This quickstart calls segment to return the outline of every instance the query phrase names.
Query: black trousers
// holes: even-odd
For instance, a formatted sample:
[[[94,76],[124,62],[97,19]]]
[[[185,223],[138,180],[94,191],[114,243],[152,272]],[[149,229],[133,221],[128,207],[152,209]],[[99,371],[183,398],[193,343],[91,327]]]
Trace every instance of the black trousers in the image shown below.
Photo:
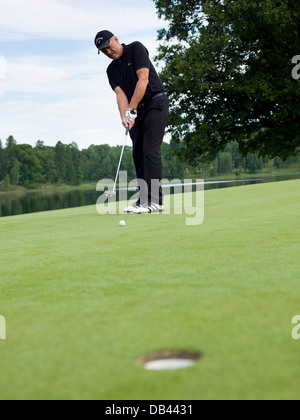
[[[151,202],[159,205],[163,205],[163,197],[161,185],[162,175],[162,163],[161,148],[168,120],[169,107],[168,98],[164,95],[153,99],[147,103],[139,106],[138,111],[138,115],[133,128],[130,133],[133,144],[133,158],[136,170],[137,179],[145,181],[145,183],[139,181],[140,195],[140,203],[143,205],[148,204]],[[148,187],[146,192],[145,184]]]

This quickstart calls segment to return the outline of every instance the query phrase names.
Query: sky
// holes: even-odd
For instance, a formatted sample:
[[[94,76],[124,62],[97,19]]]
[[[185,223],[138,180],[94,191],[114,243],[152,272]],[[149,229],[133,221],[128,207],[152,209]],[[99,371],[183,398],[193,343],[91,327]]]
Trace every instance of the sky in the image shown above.
[[[102,54],[98,55],[94,42],[95,35],[99,30],[107,29],[116,34],[122,43],[128,44],[134,41],[141,41],[147,48],[152,60],[158,48],[157,30],[166,26],[166,22],[158,19],[153,0],[0,0],[0,138],[4,144],[8,136],[13,135],[18,144],[26,143],[34,146],[38,140],[44,141],[45,145],[55,146],[58,141],[68,144],[76,142],[81,150],[87,148],[92,144],[121,145],[124,139],[124,132],[116,102],[116,96],[109,86],[106,73],[110,60]]]

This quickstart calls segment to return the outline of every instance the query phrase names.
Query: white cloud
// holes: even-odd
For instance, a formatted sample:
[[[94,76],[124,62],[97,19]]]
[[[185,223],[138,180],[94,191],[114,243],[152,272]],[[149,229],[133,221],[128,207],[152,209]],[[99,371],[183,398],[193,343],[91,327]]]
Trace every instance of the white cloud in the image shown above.
[[[7,66],[6,84],[2,84],[2,91],[25,93],[51,93],[51,89],[54,84],[67,78],[67,74],[63,69],[58,67],[35,64],[26,59],[24,60],[8,61]]]
[[[16,136],[17,141],[33,144],[39,139],[50,145],[55,145],[59,139],[66,143],[76,141],[81,148],[87,147],[91,144],[109,143],[113,145],[120,143],[119,132],[123,126],[117,127],[120,120],[116,105],[115,96],[108,84],[105,70],[107,62],[99,72],[98,55],[94,56],[95,60],[76,66],[79,61],[78,54],[69,57],[68,62],[61,62],[61,57],[43,57],[43,61],[38,57],[26,57],[10,60],[7,66],[7,80],[0,82],[0,91],[3,108],[1,119],[0,138],[4,132],[6,137],[11,134]],[[13,96],[14,100],[5,100],[6,96],[9,98]],[[99,132],[104,132],[103,136],[99,136]],[[38,64],[41,60],[43,64]]]
[[[159,20],[153,12],[153,4],[152,0],[143,0],[142,2],[138,0],[125,1],[119,0],[103,0],[99,1],[93,0],[8,0],[0,0],[1,13],[0,18],[0,40],[3,41],[32,39],[39,38],[62,39],[75,40],[90,39],[91,33],[95,34],[100,29],[110,29],[123,35],[127,33],[145,31],[153,28]]]
[[[148,49],[152,58],[155,54],[158,44],[156,40],[157,30],[163,23],[158,21],[152,0],[133,0],[129,2],[118,0],[59,0],[4,0],[0,0],[1,11],[0,20],[0,41],[5,39],[5,46],[15,39],[26,40],[30,39],[67,40],[86,40],[86,46],[75,52],[66,48],[65,54],[35,54],[31,51],[30,55],[25,52],[20,56],[10,54],[6,62],[6,80],[0,80],[1,121],[0,130],[0,138],[4,139],[13,134],[19,143],[28,143],[34,145],[37,140],[42,140],[49,145],[54,145],[60,140],[66,143],[76,141],[81,149],[93,144],[122,144],[124,131],[121,124],[115,97],[107,81],[106,68],[109,63],[106,57],[97,55],[96,49],[93,45],[93,38],[97,31],[104,28],[113,30],[123,42],[128,43],[139,39]]]

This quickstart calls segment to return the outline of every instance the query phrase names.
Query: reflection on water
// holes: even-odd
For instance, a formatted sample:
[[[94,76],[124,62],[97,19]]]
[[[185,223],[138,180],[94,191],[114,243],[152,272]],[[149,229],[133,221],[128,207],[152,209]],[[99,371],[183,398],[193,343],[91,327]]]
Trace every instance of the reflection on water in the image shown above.
[[[5,194],[0,194],[0,217],[46,211],[77,207],[92,205],[96,204],[97,200],[101,193],[96,191],[96,185],[94,190],[74,190],[54,192],[28,192],[23,195]],[[205,182],[205,190],[223,188],[267,182],[273,182],[300,178],[300,174],[296,175],[277,176],[257,179],[245,180],[221,181],[215,181]],[[131,190],[128,194],[128,199],[134,194]]]
[[[11,194],[7,195],[0,195],[0,216],[6,216],[31,213],[43,211],[55,210],[67,208],[77,207],[95,204],[99,194],[95,191],[73,190],[60,192],[42,192],[37,193],[33,192],[29,192],[23,195],[15,195]]]

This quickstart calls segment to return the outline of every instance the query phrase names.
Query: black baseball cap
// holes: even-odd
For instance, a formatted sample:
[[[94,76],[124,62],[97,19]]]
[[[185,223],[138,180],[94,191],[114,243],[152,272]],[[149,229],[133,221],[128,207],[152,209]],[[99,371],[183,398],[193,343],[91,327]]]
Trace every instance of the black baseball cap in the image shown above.
[[[98,50],[98,54],[100,54],[101,50],[108,47],[110,43],[111,38],[115,37],[114,36],[114,34],[109,31],[105,30],[98,33],[95,38],[95,44]]]

